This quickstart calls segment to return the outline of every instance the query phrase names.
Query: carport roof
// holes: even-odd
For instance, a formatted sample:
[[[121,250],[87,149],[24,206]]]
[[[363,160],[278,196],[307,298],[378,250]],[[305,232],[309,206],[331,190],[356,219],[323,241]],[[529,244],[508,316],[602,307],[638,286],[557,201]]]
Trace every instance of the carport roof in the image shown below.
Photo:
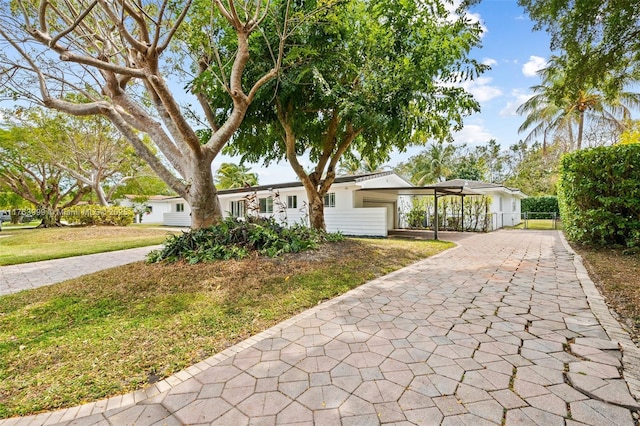
[[[443,186],[429,185],[431,186],[415,187],[402,187],[366,188],[359,189],[359,191],[385,193],[399,195],[430,196],[465,195],[484,195],[481,193],[473,190],[465,186]]]

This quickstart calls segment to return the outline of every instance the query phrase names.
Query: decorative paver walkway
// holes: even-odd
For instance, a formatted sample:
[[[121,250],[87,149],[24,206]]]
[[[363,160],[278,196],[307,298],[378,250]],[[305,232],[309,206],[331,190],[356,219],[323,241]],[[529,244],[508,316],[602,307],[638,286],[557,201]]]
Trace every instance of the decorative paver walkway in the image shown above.
[[[159,245],[138,248],[51,260],[7,266],[0,266],[0,295],[8,294],[52,284],[110,268],[143,260],[150,251],[162,247]]]
[[[0,424],[147,425],[214,424],[227,425],[317,424],[322,425],[430,424],[459,425],[636,425],[638,380],[639,352],[610,314],[578,258],[557,231],[500,231],[464,238],[456,248],[380,278],[306,312],[144,390],[62,411],[6,421]]]

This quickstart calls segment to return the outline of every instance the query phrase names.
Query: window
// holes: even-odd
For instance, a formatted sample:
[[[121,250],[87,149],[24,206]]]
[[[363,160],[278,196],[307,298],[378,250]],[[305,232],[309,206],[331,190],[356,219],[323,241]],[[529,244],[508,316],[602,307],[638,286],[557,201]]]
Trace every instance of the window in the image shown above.
[[[324,206],[327,207],[334,207],[336,206],[335,201],[335,193],[327,193],[324,197]]]
[[[234,217],[244,217],[245,215],[245,204],[244,200],[239,200],[235,201],[231,201],[231,216]]]
[[[273,198],[269,197],[270,198],[259,198],[259,212],[262,213],[273,213]]]
[[[184,203],[179,203],[177,204],[176,205],[176,212],[184,212]]]
[[[516,210],[517,205],[515,200],[512,200],[512,212],[516,212],[517,208]]]
[[[298,208],[297,207],[297,195],[289,195],[291,196],[287,196],[287,208],[292,209]]]
[[[499,205],[499,212],[502,212],[503,210],[503,201],[501,196],[498,197]]]
[[[146,206],[146,213],[149,214],[153,212],[153,207],[151,206]]]

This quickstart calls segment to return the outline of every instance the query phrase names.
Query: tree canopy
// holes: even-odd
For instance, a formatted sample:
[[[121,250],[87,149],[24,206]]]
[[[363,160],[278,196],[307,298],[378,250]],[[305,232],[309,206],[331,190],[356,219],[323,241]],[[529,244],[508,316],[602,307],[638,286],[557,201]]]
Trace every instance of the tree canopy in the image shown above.
[[[222,189],[241,188],[247,186],[254,186],[258,185],[258,176],[256,173],[252,173],[248,167],[231,163],[222,163],[218,169],[214,177],[215,182],[218,189]]]
[[[518,113],[526,116],[518,131],[530,131],[524,141],[535,142],[537,137],[542,136],[544,152],[550,139],[562,134],[568,139],[568,150],[581,149],[585,138],[585,126],[594,125],[594,130],[605,126],[611,135],[610,139],[615,140],[630,122],[632,109],[640,107],[640,94],[623,89],[609,96],[587,81],[573,82],[567,79],[567,71],[564,61],[556,57],[550,61],[550,66],[540,71],[542,82],[532,88],[534,95],[517,109]]]
[[[281,76],[267,84],[274,90],[260,93],[250,108],[237,136],[227,148],[230,153],[242,155],[243,160],[268,163],[285,157],[305,187],[309,200],[311,226],[324,228],[323,199],[334,180],[339,162],[347,154],[378,165],[387,160],[392,149],[404,150],[407,146],[427,140],[448,140],[451,132],[461,128],[463,117],[479,109],[478,103],[456,83],[477,76],[485,68],[468,57],[469,51],[480,43],[481,28],[461,15],[454,17],[439,0],[423,2],[368,1],[350,0],[316,14],[314,23],[307,22],[290,41],[296,46],[295,53],[285,59]],[[270,51],[256,52],[255,58],[269,59]],[[307,157],[313,163],[310,172],[302,165]]]
[[[574,83],[586,81],[590,86],[604,88],[607,94],[616,93],[622,88],[621,83],[631,78],[637,80],[640,76],[640,9],[636,0],[601,0],[579,1],[553,0],[519,0],[519,4],[524,7],[535,22],[537,29],[545,29],[551,36],[551,47],[562,52],[566,60],[568,80]]]
[[[10,190],[32,204],[36,209],[36,216],[42,219],[42,226],[48,227],[59,224],[60,218],[60,210],[77,204],[91,189],[60,168],[56,166],[48,152],[41,147],[46,146],[53,146],[60,135],[60,129],[54,125],[46,129],[38,127],[30,128],[16,126],[6,130],[0,130],[0,177]]]
[[[178,194],[186,199],[192,209],[192,227],[207,226],[219,220],[222,214],[213,182],[212,162],[243,120],[246,111],[261,87],[277,75],[283,53],[283,34],[288,31],[286,21],[271,22],[269,28],[275,32],[266,37],[261,25],[281,17],[273,13],[273,5],[281,1],[187,0],[50,1],[15,0],[0,3],[0,87],[4,98],[26,100],[76,116],[100,115],[110,120],[143,160]],[[269,41],[270,56],[254,68],[255,62],[250,60],[252,43]],[[207,87],[189,83],[203,76],[225,96],[211,99]],[[186,85],[198,101],[194,110],[180,104]],[[193,120],[204,124],[208,132],[197,132]],[[143,142],[145,134],[158,150],[153,150]]]

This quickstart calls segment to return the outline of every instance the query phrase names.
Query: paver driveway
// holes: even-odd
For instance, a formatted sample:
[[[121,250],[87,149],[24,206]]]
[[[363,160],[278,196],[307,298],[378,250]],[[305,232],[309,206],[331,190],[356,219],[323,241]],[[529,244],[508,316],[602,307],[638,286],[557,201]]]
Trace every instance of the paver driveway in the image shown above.
[[[101,270],[144,260],[147,254],[152,250],[160,248],[160,245],[150,246],[116,251],[42,261],[0,267],[0,295],[4,295],[48,285],[96,272]]]
[[[638,405],[628,389],[637,390],[637,350],[607,311],[579,261],[556,231],[500,231],[461,239],[459,247],[376,280],[290,320],[143,391],[63,411],[5,422],[25,424],[52,424],[58,422],[81,425],[270,424],[367,425],[384,424],[633,425]]]

